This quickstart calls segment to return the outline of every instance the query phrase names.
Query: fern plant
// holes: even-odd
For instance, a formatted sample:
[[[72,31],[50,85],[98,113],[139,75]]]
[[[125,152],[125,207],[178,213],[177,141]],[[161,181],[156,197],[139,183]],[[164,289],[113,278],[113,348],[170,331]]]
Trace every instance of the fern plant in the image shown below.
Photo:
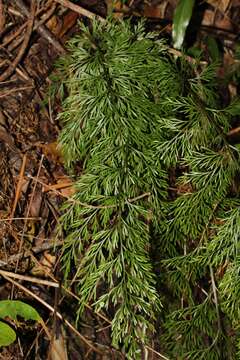
[[[239,111],[239,104],[236,100],[223,109],[217,92],[216,65],[211,65],[200,71],[198,64],[190,64],[181,59],[175,59],[168,54],[167,47],[152,34],[146,34],[142,23],[135,26],[127,21],[109,22],[105,24],[93,23],[91,30],[82,26],[81,33],[70,41],[68,55],[58,62],[58,74],[65,97],[59,118],[62,126],[59,142],[66,161],[66,165],[72,172],[76,163],[81,164],[81,173],[76,173],[75,194],[65,205],[61,222],[65,237],[64,254],[62,258],[66,280],[75,271],[80,299],[78,316],[82,314],[86,303],[90,302],[97,311],[104,309],[114,314],[112,320],[112,344],[123,350],[129,359],[140,359],[142,349],[151,339],[156,328],[156,319],[161,323],[161,346],[171,358],[186,359],[231,359],[236,352],[234,342],[237,338],[239,306],[237,296],[239,292],[238,265],[239,260],[238,247],[239,206],[236,177],[239,171],[239,150],[228,142],[227,134],[231,126],[232,119]],[[229,339],[228,333],[231,329],[236,334],[235,339]]]

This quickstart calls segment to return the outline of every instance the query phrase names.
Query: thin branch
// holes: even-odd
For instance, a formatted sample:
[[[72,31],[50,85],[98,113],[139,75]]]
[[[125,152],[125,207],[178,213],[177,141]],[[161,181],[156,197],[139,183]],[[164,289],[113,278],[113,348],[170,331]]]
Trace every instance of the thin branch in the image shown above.
[[[21,289],[22,291],[31,296],[43,305],[49,310],[54,313],[55,309],[50,305],[38,296],[28,289],[14,280],[9,277],[5,275],[3,275],[3,277],[14,285]],[[89,347],[94,351],[98,353],[102,354],[88,339],[78,332],[78,331],[68,320],[64,319],[62,315],[58,312],[56,310],[56,316],[66,324],[82,341]]]
[[[30,220],[39,221],[43,219],[40,217],[27,217],[29,218],[23,217],[16,217],[12,218],[12,217],[10,218],[0,218],[0,222],[6,222],[10,221],[10,222],[18,220]]]
[[[169,48],[167,51],[171,54],[178,57],[181,57],[188,61],[189,63],[193,64],[197,64],[198,62],[196,59],[180,51],[173,48]],[[200,64],[203,65],[207,65],[207,62],[205,61],[199,61]]]
[[[218,297],[217,293],[217,289],[214,276],[213,269],[211,265],[209,266],[210,270],[210,273],[212,286],[213,294],[216,310],[218,322],[218,331],[220,332],[222,327],[221,325],[221,321],[219,309]]]
[[[35,253],[38,253],[37,248],[33,248],[32,251],[29,251],[32,261],[39,266],[46,275],[47,276],[55,282],[59,282],[58,281],[54,275],[43,266],[39,260],[35,257]],[[112,325],[111,324],[111,321],[104,315],[101,313],[94,310],[93,310],[91,306],[87,304],[85,304],[85,307],[90,310],[96,315],[109,324],[108,326]],[[61,289],[63,289],[66,293],[74,298],[79,302],[80,301],[80,297],[78,296],[70,290],[73,283],[73,281],[71,281],[69,288],[67,288],[63,285],[61,285]],[[59,241],[59,243],[60,244],[56,243],[56,246],[61,245],[63,245],[63,242]],[[65,295],[63,295],[59,303],[61,303],[65,297]]]
[[[56,2],[60,4],[65,7],[66,7],[79,14],[91,19],[92,20],[97,19],[104,23],[107,21],[102,17],[93,13],[90,11],[78,5],[74,4],[70,1],[66,0],[53,0]]]
[[[130,203],[132,203],[141,199],[145,197],[147,197],[151,196],[151,193],[149,192],[145,192],[147,193],[144,193],[138,196],[133,198],[129,198],[127,201]]]
[[[3,49],[19,36],[24,30],[27,26],[28,22],[27,21],[19,27],[14,33],[8,36],[6,36],[6,40],[0,45],[0,49]],[[39,26],[43,25],[52,15],[55,9],[55,6],[53,6],[49,11],[44,14],[43,18],[39,21],[36,21],[35,19],[33,30],[37,30]],[[23,41],[23,37],[19,37],[21,38],[13,44],[15,45],[9,47],[9,50],[13,50]],[[29,16],[29,12],[28,11],[24,6],[23,11],[27,16]],[[36,12],[35,17],[37,17],[42,11],[42,9],[41,9]]]
[[[237,127],[232,129],[227,133],[228,138],[230,136],[231,136],[235,135],[239,133],[240,133],[240,126]]]
[[[4,73],[0,77],[0,82],[4,81],[5,80],[11,76],[18,64],[21,60],[24,54],[29,43],[29,42],[32,32],[34,22],[34,18],[35,14],[36,6],[35,0],[32,0],[31,5],[31,9],[29,17],[28,24],[25,35],[24,40],[18,54],[14,60],[11,66],[8,67]]]
[[[38,278],[14,273],[8,271],[0,270],[0,275],[4,277],[4,276],[8,276],[8,277],[17,279],[29,282],[34,282],[32,283],[40,284],[52,287],[59,288],[59,284],[58,282],[54,282],[43,279]]]
[[[43,252],[52,248],[58,247],[63,245],[63,241],[61,240],[57,241],[50,241],[52,242],[47,241],[40,245],[32,248],[31,250],[27,250],[13,255],[8,258],[8,261],[6,261],[0,260],[0,267],[6,266],[12,263],[13,263],[19,259],[29,257],[33,255],[31,254],[37,254],[41,252]]]
[[[5,20],[4,7],[3,2],[4,1],[0,0],[0,35],[4,29],[5,24]]]
[[[23,183],[23,177],[25,170],[27,158],[26,155],[24,155],[20,172],[18,183],[17,185],[15,197],[14,201],[13,206],[10,217],[11,219],[14,218],[14,214],[17,206],[18,201],[20,196]],[[10,225],[12,222],[12,220],[10,220]]]
[[[30,211],[34,196],[37,184],[38,183],[35,183],[33,189],[30,199],[30,201],[27,210],[26,219],[24,220],[23,232],[22,233],[20,242],[19,247],[19,252],[21,253],[24,241],[24,235],[27,228],[27,218],[29,218]],[[43,155],[42,155],[38,170],[37,174],[37,178],[39,177],[42,165],[43,159]],[[15,274],[17,271],[20,259],[19,257],[16,262],[15,269]],[[11,297],[13,297],[14,287],[13,285],[11,293]]]
[[[26,90],[33,89],[33,86],[26,86],[22,87],[17,87],[10,90],[2,93],[1,95],[0,93],[0,98],[3,98],[8,96],[13,93],[22,91]]]
[[[145,348],[146,348],[152,352],[156,355],[157,355],[161,358],[159,359],[166,360],[171,360],[169,358],[163,355],[157,351],[150,347],[146,345]]]
[[[198,249],[199,248],[201,244],[202,246],[202,242],[204,242],[204,237],[207,232],[208,229],[211,224],[212,221],[216,211],[217,210],[219,205],[221,202],[221,200],[217,202],[213,207],[212,211],[206,224],[201,235],[198,245]]]
[[[65,49],[57,38],[46,26],[42,25],[41,26],[41,21],[35,21],[36,25],[36,30],[38,34],[47,40],[50,44],[54,46],[57,51],[61,54],[67,53]],[[18,6],[23,12],[26,16],[29,16],[29,11],[28,9],[22,0],[15,0]],[[32,0],[34,1],[36,0]]]

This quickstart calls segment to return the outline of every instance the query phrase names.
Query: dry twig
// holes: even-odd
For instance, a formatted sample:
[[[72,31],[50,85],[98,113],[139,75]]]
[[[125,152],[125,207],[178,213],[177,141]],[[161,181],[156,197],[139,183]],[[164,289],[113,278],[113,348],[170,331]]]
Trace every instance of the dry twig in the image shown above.
[[[28,22],[27,21],[19,27],[14,33],[6,37],[6,39],[0,47],[0,49],[3,49],[13,41],[17,39],[17,38],[24,30],[27,26]],[[37,30],[39,26],[40,26],[46,22],[52,15],[55,10],[55,6],[52,6],[49,11],[46,12],[43,17],[40,21],[37,21],[35,20],[33,30]],[[23,41],[24,37],[20,36],[20,38],[8,49],[11,51],[14,49]],[[35,15],[35,19],[40,13],[41,14],[42,9],[41,9],[37,11]],[[29,15],[28,11],[26,15],[29,16]]]
[[[4,1],[0,0],[0,35],[4,29],[5,24],[5,20],[4,7],[3,2]]]
[[[20,245],[19,248],[19,252],[23,251],[22,250],[23,243],[24,239],[24,234],[26,230],[27,226],[27,219],[29,218],[31,206],[33,201],[34,195],[36,190],[37,182],[35,182],[34,185],[30,199],[27,211],[25,220],[24,221],[23,231],[21,237]],[[38,170],[37,174],[37,178],[38,180],[42,166],[43,159],[43,155],[42,155]],[[16,273],[17,271],[18,266],[19,262],[19,258],[16,263],[15,270]]]
[[[39,21],[35,21],[36,27],[36,31],[37,31],[39,35],[46,39],[50,44],[54,46],[57,51],[61,54],[63,54],[67,51],[65,49],[54,34],[45,26]],[[15,0],[20,9],[23,11],[26,16],[29,16],[29,12],[26,6],[23,2],[22,0]],[[36,0],[32,0],[34,1]]]
[[[0,267],[6,266],[17,261],[19,259],[29,257],[33,257],[34,255],[32,254],[37,254],[41,252],[43,252],[52,248],[58,247],[63,245],[63,241],[59,240],[60,241],[53,241],[49,242],[47,241],[40,245],[32,248],[31,250],[27,250],[22,252],[20,252],[9,257],[7,261],[0,260]],[[55,277],[53,280],[56,281]]]
[[[14,71],[18,64],[21,60],[24,54],[29,43],[29,42],[32,32],[34,21],[36,6],[36,4],[34,0],[32,0],[31,5],[31,9],[29,17],[28,24],[25,35],[24,40],[18,54],[14,60],[11,66],[8,67],[4,73],[0,77],[0,83],[8,78],[9,78]]]
[[[22,87],[18,87],[14,88],[2,93],[1,95],[0,93],[0,98],[3,98],[9,96],[10,94],[22,91],[27,90],[33,89],[33,86],[24,86]]]
[[[38,296],[28,289],[11,278],[6,275],[3,275],[2,273],[2,275],[6,280],[10,282],[15,286],[16,286],[21,289],[21,290],[35,299],[43,305],[49,310],[54,313],[55,309],[50,305]],[[98,353],[102,354],[88,339],[81,334],[79,332],[69,321],[64,319],[62,315],[58,312],[56,312],[56,316],[66,324],[82,341],[89,347],[94,351]]]
[[[93,13],[90,11],[78,5],[74,4],[70,1],[66,0],[53,0],[61,5],[68,8],[72,10],[73,11],[77,12],[79,14],[89,18],[92,20],[97,19],[104,23],[106,20],[102,17]]]
[[[3,276],[7,276],[11,278],[14,278],[25,281],[43,285],[57,288],[59,287],[59,283],[38,278],[24,275],[2,270],[0,270],[0,275]]]
[[[24,154],[22,164],[19,176],[19,178],[16,190],[15,197],[12,210],[10,216],[10,220],[9,224],[13,223],[12,222],[12,218],[14,218],[14,215],[18,201],[20,197],[23,183],[23,179],[26,165],[27,158]]]

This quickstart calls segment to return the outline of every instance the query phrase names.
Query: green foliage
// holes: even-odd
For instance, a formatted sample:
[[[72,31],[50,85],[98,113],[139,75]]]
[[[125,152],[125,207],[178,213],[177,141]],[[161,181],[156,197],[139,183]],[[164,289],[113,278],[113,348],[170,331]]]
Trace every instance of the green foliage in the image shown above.
[[[75,194],[71,200],[65,204],[61,224],[66,237],[62,261],[66,279],[75,271],[80,299],[79,317],[89,301],[98,312],[103,309],[112,313],[112,337],[113,345],[123,350],[129,359],[141,359],[141,348],[150,341],[156,328],[156,319],[160,322],[162,338],[161,345],[170,358],[187,359],[233,359],[238,345],[239,293],[238,265],[239,211],[237,180],[239,169],[239,149],[228,142],[227,134],[234,118],[239,112],[239,101],[235,100],[222,109],[215,76],[217,64],[212,64],[200,71],[199,64],[189,64],[183,59],[173,60],[163,42],[154,39],[154,34],[146,35],[142,23],[134,27],[128,22],[110,22],[103,24],[93,23],[92,31],[82,26],[81,33],[69,42],[69,54],[58,63],[58,73],[66,96],[59,118],[63,126],[59,141],[69,169],[73,170],[77,161],[82,167],[81,174],[76,174]],[[231,339],[228,335],[230,330],[237,334]]]
[[[17,321],[17,316],[19,316],[26,320],[31,320],[40,321],[40,316],[36,310],[31,306],[27,304],[17,300],[0,300],[0,318],[4,319],[5,318],[10,318]],[[0,322],[0,346],[7,346],[14,342],[16,338],[16,334],[14,330],[7,324],[1,321]]]
[[[69,95],[64,102],[60,119],[65,126],[59,139],[68,167],[76,160],[84,160],[82,174],[76,183],[76,193],[71,204],[66,205],[66,212],[62,219],[63,226],[68,232],[64,262],[67,273],[71,269],[71,259],[82,257],[78,270],[79,284],[79,293],[81,297],[80,313],[83,309],[85,303],[92,299],[97,310],[114,306],[116,310],[112,325],[113,344],[117,346],[121,344],[130,358],[139,352],[139,342],[145,342],[146,331],[152,331],[156,312],[161,304],[155,287],[156,279],[149,255],[150,241],[149,217],[161,217],[167,192],[166,174],[154,152],[152,133],[157,137],[158,129],[158,107],[154,100],[154,89],[157,88],[158,75],[165,71],[169,77],[169,71],[163,58],[164,48],[163,44],[156,44],[149,38],[144,36],[144,29],[141,24],[132,30],[129,23],[121,23],[117,26],[107,25],[104,29],[96,23],[91,34],[88,29],[83,28],[81,36],[74,38],[69,45],[72,54],[64,62],[64,69],[69,74],[65,84]],[[97,290],[104,281],[106,289]]]
[[[217,40],[213,37],[211,36],[207,36],[205,40],[205,44],[206,42],[208,52],[213,62],[214,61],[219,62],[221,59],[221,54]]]
[[[5,322],[0,321],[0,347],[7,346],[14,342],[16,339],[16,334],[14,330],[7,324],[3,323]]]
[[[173,21],[173,34],[172,32],[174,47],[178,49],[181,48],[184,41],[185,34],[186,30],[191,18],[193,9],[195,2],[195,0],[179,0],[177,6],[175,10]]]

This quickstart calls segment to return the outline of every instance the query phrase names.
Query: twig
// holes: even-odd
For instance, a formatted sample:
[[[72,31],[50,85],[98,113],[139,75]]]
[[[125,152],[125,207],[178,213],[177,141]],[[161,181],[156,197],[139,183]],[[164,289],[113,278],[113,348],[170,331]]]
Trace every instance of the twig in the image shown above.
[[[107,21],[102,17],[93,13],[90,11],[78,5],[72,3],[71,1],[67,0],[53,0],[56,2],[60,4],[65,7],[66,7],[79,14],[89,18],[92,20],[97,19],[104,23]]]
[[[20,253],[16,254],[13,255],[8,258],[8,261],[4,261],[0,260],[0,267],[2,267],[11,264],[9,263],[13,263],[19,259],[24,258],[31,256],[33,255],[31,254],[37,254],[44,251],[48,250],[55,247],[61,246],[63,245],[63,241],[59,240],[60,241],[49,242],[45,242],[39,246],[34,247],[30,250],[27,250]],[[54,279],[55,281],[57,280],[55,279]]]
[[[27,21],[19,27],[13,34],[9,35],[0,47],[0,49],[3,49],[4,48],[20,35],[26,27],[28,23]],[[35,21],[34,25],[33,30],[37,30],[38,27],[48,20],[52,13],[55,9],[55,6],[53,6],[44,16],[39,22],[37,21]],[[8,49],[12,50],[15,49],[23,40],[22,36],[18,41],[14,42],[16,43],[11,47]],[[36,17],[41,13],[42,9],[41,9],[36,12],[35,17]],[[26,15],[29,16],[29,12],[27,10],[27,13],[25,12]]]
[[[67,187],[72,187],[73,184],[68,181],[64,181],[66,182],[61,182],[51,185],[48,186],[47,189],[42,190],[45,192],[52,191],[60,189],[69,188]]]
[[[16,217],[12,218],[5,218],[1,219],[0,217],[0,222],[4,222],[11,221],[11,222],[17,220],[30,220],[39,221],[43,218],[39,217],[27,217],[29,218],[23,217]]]
[[[24,221],[23,231],[21,237],[20,245],[19,248],[19,252],[23,251],[22,250],[23,243],[24,239],[24,234],[26,230],[27,226],[27,222],[30,214],[30,211],[34,196],[36,190],[37,182],[35,182],[31,195],[28,207],[25,220]],[[43,158],[44,156],[42,155],[39,166],[37,174],[37,180],[38,178],[39,177],[42,166]],[[16,272],[18,267],[19,261],[19,259],[18,259],[16,264],[15,271]]]
[[[50,44],[54,46],[57,51],[62,54],[66,53],[66,51],[57,38],[46,26],[42,25],[40,25],[40,21],[35,21],[36,25],[36,30],[38,33],[40,35],[47,40]],[[27,17],[29,15],[29,11],[28,9],[22,0],[15,0],[15,1],[19,7],[24,13]],[[32,0],[34,1],[36,0]]]
[[[181,57],[185,59],[190,63],[193,64],[197,64],[199,62],[199,64],[203,65],[207,65],[207,62],[206,61],[198,61],[194,58],[180,51],[173,48],[169,48],[167,51],[171,54],[175,56]]]
[[[207,231],[209,227],[209,226],[211,223],[216,211],[217,210],[219,205],[221,201],[218,201],[213,207],[212,211],[206,224],[201,235],[198,245],[198,249],[202,243],[203,241],[204,243],[204,238],[205,234]]]
[[[129,198],[127,201],[130,203],[132,203],[141,199],[145,197],[147,197],[151,196],[151,193],[149,192],[145,192],[147,193],[144,193],[138,196],[133,198]]]
[[[32,251],[29,251],[29,255],[31,256],[32,261],[36,263],[43,271],[46,275],[50,277],[54,282],[58,282],[58,281],[53,274],[44,267],[35,256],[35,253],[39,252],[37,247],[35,248],[33,248]],[[99,312],[94,311],[90,305],[86,304],[85,303],[85,307],[90,310],[92,311],[103,320],[109,324],[108,326],[111,325],[111,322],[106,316]],[[71,281],[71,284],[69,288],[64,287],[66,286],[61,285],[61,287],[66,293],[74,298],[79,302],[80,300],[79,296],[78,296],[70,290],[72,283]],[[63,245],[63,242],[61,241],[60,240],[58,244],[56,241],[56,246]],[[62,302],[65,297],[66,296],[63,296],[60,301],[60,303]],[[41,246],[40,249],[42,252]],[[1,260],[0,262],[1,264]]]
[[[227,133],[227,136],[230,136],[238,134],[240,131],[240,126],[237,127],[232,129]]]
[[[146,345],[145,348],[146,348],[152,352],[160,357],[160,359],[165,360],[171,360],[169,358],[163,355],[152,348]]]
[[[9,56],[11,60],[7,59],[4,60],[0,65],[1,67],[6,65],[6,64],[10,67],[12,67],[12,59],[13,57],[9,50],[4,49]],[[20,68],[20,66],[18,66],[14,69],[13,67],[13,72],[15,69],[17,73],[26,81],[27,80],[28,82],[29,78]],[[3,84],[7,82],[5,82],[0,83]]]
[[[35,0],[32,0],[31,5],[31,9],[29,17],[28,24],[25,35],[24,40],[18,54],[12,64],[12,66],[9,66],[4,73],[0,77],[0,82],[6,80],[14,71],[18,64],[21,60],[25,52],[29,42],[32,32],[34,21],[35,12],[36,6]]]
[[[14,218],[14,215],[19,198],[21,193],[23,182],[23,178],[25,170],[27,158],[24,154],[22,164],[19,176],[18,184],[17,185],[15,197],[13,207],[10,216],[10,223],[11,225],[12,221],[11,219]]]
[[[218,325],[218,330],[220,333],[221,329],[221,320],[220,316],[219,307],[218,299],[217,290],[214,277],[213,269],[211,265],[209,266],[210,272],[210,274],[212,286],[214,300],[216,309]]]
[[[34,194],[36,189],[37,183],[35,183],[33,189],[30,200],[27,211],[26,218],[24,221],[23,231],[22,233],[20,242],[19,247],[19,252],[21,253],[23,245],[24,239],[24,234],[26,230],[27,226],[27,220],[25,220],[29,217],[31,205],[32,205]],[[43,157],[43,155],[42,155],[40,163],[37,174],[37,178],[39,177],[42,165]],[[17,271],[20,259],[19,257],[16,262],[15,269],[15,274]],[[14,286],[13,285],[11,292],[11,297],[13,297],[14,290]]]
[[[51,243],[47,242],[37,247],[35,247],[31,250],[27,250],[26,252],[17,254],[12,256],[9,258],[9,262],[15,261],[16,259],[17,258],[31,256],[32,261],[36,263],[45,273],[48,276],[54,281],[54,284],[58,282],[54,275],[50,272],[46,270],[42,264],[36,259],[35,254],[49,249],[56,246],[60,246],[63,245],[63,241],[59,240],[60,241],[55,241]],[[80,298],[74,293],[69,289],[65,287],[62,285],[61,287],[66,293],[74,298],[78,301],[80,301]],[[103,320],[108,323],[108,327],[109,326],[111,325],[111,321],[104,315],[99,312],[94,311],[94,313],[98,316]],[[86,304],[85,303],[85,307],[92,311],[93,311],[92,307],[90,305]],[[7,265],[7,263],[0,260],[0,266]],[[60,301],[61,303],[64,298],[65,296],[64,295]]]
[[[190,63],[195,64],[197,62],[196,59],[193,58],[185,54],[180,51],[173,48],[169,48],[168,51],[171,54],[179,57],[183,57]]]
[[[48,286],[52,287],[59,288],[59,283],[37,278],[14,273],[8,271],[0,270],[0,275],[4,277],[5,276],[7,276],[11,278],[15,278],[21,280],[29,282],[31,282]]]
[[[3,98],[8,96],[13,93],[22,91],[26,90],[31,89],[34,87],[32,86],[26,86],[22,87],[14,88],[4,93],[0,94],[0,98]]]
[[[28,289],[14,280],[9,277],[5,275],[3,275],[3,277],[14,285],[21,289],[24,292],[31,296],[46,307],[46,308],[52,312],[56,311],[54,309],[54,308],[38,296]],[[102,354],[90,341],[81,334],[78,331],[69,321],[64,319],[62,315],[58,312],[56,312],[56,316],[66,324],[82,341],[94,351],[98,353]]]
[[[5,21],[4,7],[3,2],[4,1],[0,0],[0,35],[4,29]]]

